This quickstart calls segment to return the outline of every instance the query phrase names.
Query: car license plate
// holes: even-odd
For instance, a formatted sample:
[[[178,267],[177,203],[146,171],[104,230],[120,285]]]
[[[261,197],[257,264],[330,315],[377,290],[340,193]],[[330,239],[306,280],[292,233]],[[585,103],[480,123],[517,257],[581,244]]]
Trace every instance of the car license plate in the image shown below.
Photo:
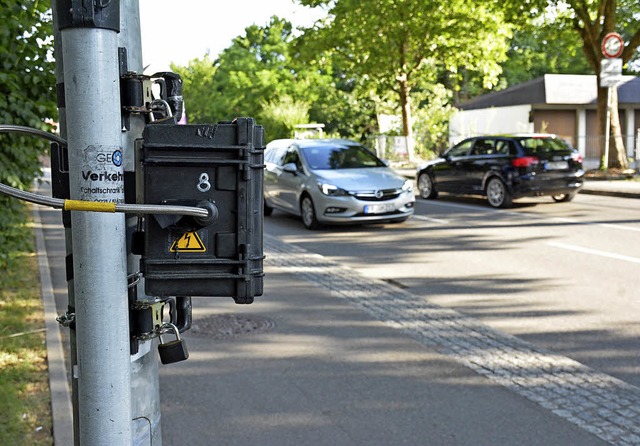
[[[392,204],[377,204],[373,205],[368,205],[364,206],[364,213],[367,214],[378,214],[392,212],[396,210],[394,205]]]
[[[546,164],[546,169],[549,170],[561,170],[568,169],[568,162],[566,161],[551,161]]]

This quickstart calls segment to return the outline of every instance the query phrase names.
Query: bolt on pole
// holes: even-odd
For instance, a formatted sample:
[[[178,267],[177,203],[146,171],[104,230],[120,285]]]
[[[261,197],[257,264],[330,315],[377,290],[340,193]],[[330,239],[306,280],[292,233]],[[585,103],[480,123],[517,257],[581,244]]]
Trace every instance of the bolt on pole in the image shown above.
[[[77,352],[77,364],[72,373],[78,384],[78,435],[80,445],[123,445],[132,443],[131,422],[131,393],[126,248],[126,228],[124,215],[87,212],[71,212]],[[64,92],[66,111],[70,193],[72,199],[124,203],[117,31],[109,28],[90,26],[78,14],[84,13],[79,1],[58,1],[58,16],[68,14],[61,27],[62,53],[64,61]],[[105,12],[119,15],[119,2],[108,2],[99,9],[115,8]]]

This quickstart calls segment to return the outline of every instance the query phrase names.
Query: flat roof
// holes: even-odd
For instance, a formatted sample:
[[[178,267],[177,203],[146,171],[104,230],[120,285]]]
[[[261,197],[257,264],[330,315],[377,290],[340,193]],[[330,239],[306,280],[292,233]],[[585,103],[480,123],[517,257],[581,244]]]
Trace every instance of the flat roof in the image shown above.
[[[506,89],[482,95],[457,105],[460,110],[467,110],[532,104],[533,105],[558,104],[567,105],[579,105],[596,104],[597,96],[597,77],[593,75],[548,74],[530,81]],[[632,76],[623,76],[618,88],[618,104],[640,104],[640,77]]]

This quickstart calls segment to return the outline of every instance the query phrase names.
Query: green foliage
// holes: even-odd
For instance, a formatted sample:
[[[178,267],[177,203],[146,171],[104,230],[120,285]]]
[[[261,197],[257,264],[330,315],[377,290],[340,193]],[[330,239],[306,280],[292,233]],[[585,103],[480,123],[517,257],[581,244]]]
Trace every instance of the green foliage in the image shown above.
[[[288,138],[292,137],[294,133],[296,125],[309,123],[309,105],[301,101],[297,101],[290,96],[286,95],[275,100],[269,101],[263,101],[261,123],[269,132],[271,139]]]
[[[438,0],[378,0],[367,2],[356,0],[319,1],[301,0],[303,4],[311,5],[324,4],[330,8],[330,19],[305,33],[308,51],[317,54],[322,50],[333,54],[348,75],[365,81],[369,90],[375,93],[381,102],[392,98],[401,110],[405,111],[404,132],[410,132],[409,104],[412,98],[410,92],[420,84],[433,83],[445,72],[450,79],[456,79],[461,71],[474,72],[486,88],[494,85],[500,72],[499,64],[505,57],[511,27],[504,22],[502,12],[491,2],[452,0],[445,2]],[[453,88],[460,82],[449,82]]]
[[[416,155],[421,158],[426,159],[431,159],[438,153],[449,146],[448,123],[455,110],[451,103],[452,92],[448,90],[441,84],[435,84],[417,94],[418,99],[421,99],[420,104],[415,113],[414,129],[416,144]]]
[[[325,7],[329,15],[311,28],[296,32],[288,21],[273,17],[267,27],[251,26],[214,60],[207,57],[191,61],[187,67],[173,67],[184,79],[187,114],[192,122],[213,122],[251,115],[265,125],[267,139],[291,136],[292,125],[304,119],[325,124],[325,133],[361,140],[378,133],[377,116],[383,114],[400,115],[403,110],[413,128],[400,128],[398,133],[414,130],[419,155],[447,147],[447,127],[453,104],[487,92],[525,82],[546,73],[591,73],[590,62],[584,55],[584,43],[575,28],[580,24],[575,12],[577,8],[593,9],[601,0],[452,0],[445,2],[436,0],[297,0],[300,4]],[[617,0],[617,29],[631,45],[637,45],[640,16],[637,12],[637,0]],[[629,60],[639,66],[637,51]]]
[[[291,24],[285,20],[273,17],[267,27],[251,26],[213,61],[208,56],[190,61],[186,67],[172,66],[183,79],[186,110],[190,122],[201,123],[231,120],[239,116],[252,116],[265,127],[266,141],[277,138],[292,137],[294,124],[313,122],[325,123],[327,132],[335,132],[345,137],[360,135],[376,120],[369,100],[358,97],[354,90],[354,81],[345,79],[344,74],[336,70],[330,57],[319,57],[312,60],[301,60],[298,56],[298,49]]]
[[[310,60],[298,56],[295,63],[305,67],[308,80],[307,95],[310,105],[309,113],[311,122],[325,123],[325,131],[327,135],[332,134],[342,138],[349,138],[364,141],[369,133],[377,132],[377,123],[376,112],[378,108],[378,102],[374,94],[368,89],[365,81],[361,78],[354,76],[350,76],[338,66],[336,60],[327,52],[317,54]],[[299,49],[305,43],[299,40],[295,45]]]
[[[246,34],[235,39],[230,47],[223,51],[216,63],[216,71],[213,76],[213,87],[216,94],[212,108],[213,115],[216,120],[229,120],[238,116],[249,115],[260,118],[260,107],[264,100],[273,100],[293,91],[295,76],[288,65],[288,44],[291,40],[292,27],[289,22],[273,17],[268,27],[251,26],[246,29]]]
[[[183,95],[185,103],[185,111],[189,122],[200,123],[206,123],[215,122],[211,112],[212,106],[215,102],[216,92],[211,88],[213,83],[213,77],[216,71],[216,67],[207,54],[204,58],[191,60],[186,67],[174,65],[170,65],[172,70],[181,76],[183,83]]]
[[[53,90],[55,83],[54,69],[51,53],[52,42],[51,19],[48,2],[33,0],[28,1],[0,0],[0,20],[3,24],[0,32],[0,123],[21,125],[45,129],[44,118],[55,116],[55,94]],[[24,189],[29,188],[33,179],[39,172],[40,166],[39,157],[46,148],[46,144],[33,138],[4,134],[0,134],[0,182]],[[13,199],[0,194],[0,207],[4,210],[0,215],[0,263],[7,258],[7,253],[24,245],[28,232],[16,229],[23,221],[22,206]]]
[[[548,16],[535,19],[530,23],[524,23],[515,31],[508,54],[508,59],[502,64],[503,70],[503,76],[506,86],[511,86],[528,81],[548,73],[559,74],[593,74],[592,69],[584,56],[579,35],[564,21]]]

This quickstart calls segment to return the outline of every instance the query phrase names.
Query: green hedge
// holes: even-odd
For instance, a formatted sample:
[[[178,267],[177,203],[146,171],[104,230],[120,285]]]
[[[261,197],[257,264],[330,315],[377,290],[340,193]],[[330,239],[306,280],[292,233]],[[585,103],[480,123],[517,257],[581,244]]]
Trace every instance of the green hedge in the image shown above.
[[[45,124],[45,120],[55,121],[57,117],[55,105],[55,83],[52,30],[52,18],[49,10],[50,2],[31,0],[22,1],[0,0],[0,94],[0,124],[22,125],[51,131],[51,125]],[[33,179],[40,173],[40,158],[47,148],[46,142],[31,137],[9,134],[0,134],[0,182],[23,189],[30,189]],[[31,232],[24,229],[25,214],[23,204],[12,198],[0,195],[0,267],[12,251],[24,249]]]

